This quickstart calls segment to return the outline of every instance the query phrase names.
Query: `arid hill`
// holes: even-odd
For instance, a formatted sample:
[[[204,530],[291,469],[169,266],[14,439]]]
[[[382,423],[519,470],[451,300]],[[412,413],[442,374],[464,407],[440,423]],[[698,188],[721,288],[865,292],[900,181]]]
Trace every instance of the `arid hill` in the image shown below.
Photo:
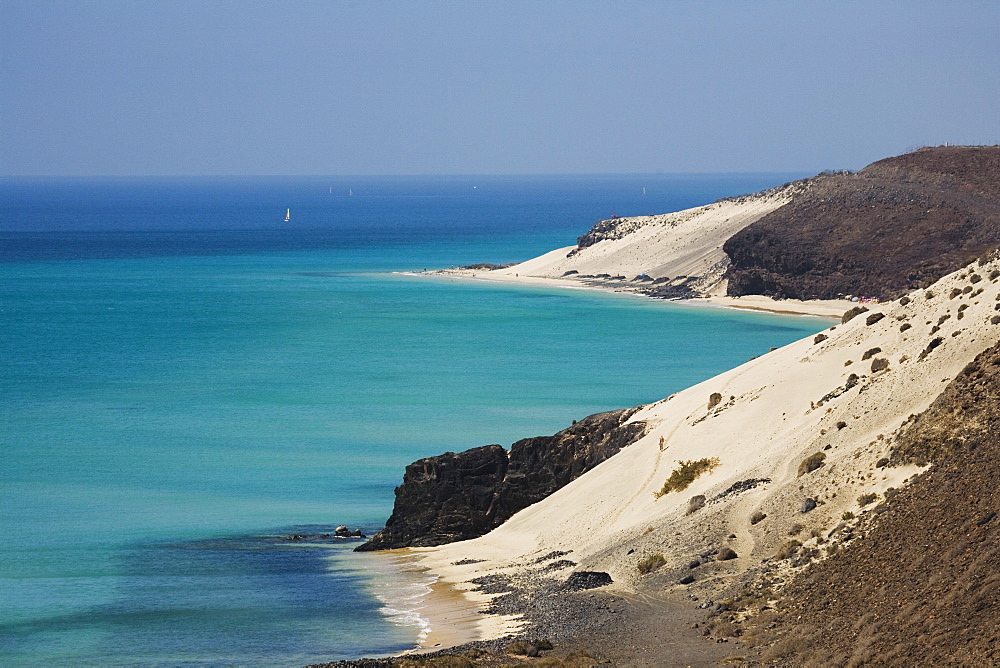
[[[836,665],[840,666],[925,665],[1000,666],[1000,544],[1000,490],[995,481],[1000,465],[1000,347],[999,343],[979,355],[911,425],[893,446],[893,461],[934,462],[933,468],[879,506],[853,545],[810,567],[786,587],[777,622],[764,636],[771,646],[764,656],[783,659],[789,665]]]
[[[892,299],[927,284],[956,269],[969,260],[1000,246],[1000,146],[984,147],[933,147],[875,162],[857,173],[822,174],[809,180],[809,187],[797,194],[788,204],[766,215],[729,238],[723,246],[732,263],[727,273],[729,296],[761,294],[779,298],[829,299],[848,294]]]

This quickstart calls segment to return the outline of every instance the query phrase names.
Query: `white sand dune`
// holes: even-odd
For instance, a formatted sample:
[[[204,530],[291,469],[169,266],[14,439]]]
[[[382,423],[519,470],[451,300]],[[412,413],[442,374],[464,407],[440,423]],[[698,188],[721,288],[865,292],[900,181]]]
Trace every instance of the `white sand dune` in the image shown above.
[[[730,264],[722,245],[734,234],[790,201],[792,196],[808,186],[806,182],[794,182],[774,189],[669,214],[615,219],[599,223],[601,241],[585,247],[567,246],[503,269],[449,269],[426,273],[471,279],[570,288],[585,288],[624,292],[637,292],[649,287],[651,280],[667,280],[668,285],[684,285],[698,295],[696,301],[713,305],[758,310],[828,316],[840,315],[852,305],[846,300],[777,300],[761,296],[727,297],[723,275]],[[593,279],[596,276],[625,277],[621,280]],[[648,280],[635,280],[644,274]]]
[[[478,539],[422,550],[422,564],[460,588],[471,589],[468,580],[489,573],[517,573],[542,554],[564,550],[580,569],[608,571],[619,589],[632,590],[640,580],[636,563],[653,552],[664,555],[668,569],[679,566],[710,546],[730,545],[740,557],[713,565],[710,576],[701,575],[690,591],[723,582],[773,555],[793,524],[805,525],[800,537],[805,540],[811,527],[829,533],[847,512],[862,513],[857,497],[866,493],[882,494],[919,471],[916,467],[879,468],[876,463],[888,454],[893,436],[913,414],[920,414],[974,356],[1000,339],[998,312],[1000,260],[983,266],[971,265],[896,303],[870,306],[872,310],[824,332],[823,341],[808,337],[648,406],[632,418],[649,423],[649,434],[551,496],[523,510],[493,532]],[[680,461],[716,457],[721,464],[683,491],[654,496]],[[817,451],[827,456],[820,469],[798,477],[799,463]],[[753,479],[770,479],[754,488],[712,500],[736,483]],[[688,500],[702,494],[710,501],[704,508],[687,516]],[[538,259],[538,271],[557,272],[565,265]],[[819,501],[817,509],[805,514],[800,509],[807,496]],[[749,520],[755,510],[768,516],[756,525]],[[886,360],[887,368],[873,371],[874,360]],[[721,397],[716,406],[708,406],[714,392]],[[453,565],[459,560],[483,560],[461,566]],[[885,316],[868,324],[876,312]],[[636,260],[635,269],[650,267]]]
[[[722,246],[727,239],[753,222],[790,201],[792,194],[803,187],[800,182],[749,196],[724,200],[708,205],[663,215],[623,218],[604,222],[600,241],[584,248],[570,247],[555,250],[539,257],[495,272],[500,275],[522,275],[551,278],[563,277],[567,272],[575,271],[582,275],[622,275],[631,280],[642,273],[652,278],[711,277],[709,284],[717,283],[728,262]]]

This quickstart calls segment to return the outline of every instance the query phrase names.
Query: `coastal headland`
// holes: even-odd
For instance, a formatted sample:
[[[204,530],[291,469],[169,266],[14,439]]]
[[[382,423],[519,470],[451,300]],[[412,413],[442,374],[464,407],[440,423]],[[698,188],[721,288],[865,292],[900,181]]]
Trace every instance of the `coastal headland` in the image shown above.
[[[451,491],[443,494],[439,457],[412,464],[398,491],[392,520],[369,547],[409,547],[408,556],[437,576],[437,585],[463,592],[473,611],[502,619],[474,642],[423,657],[363,660],[339,665],[638,665],[997,665],[1000,582],[994,568],[1000,553],[1000,498],[992,479],[1000,452],[996,428],[1000,410],[1000,147],[935,147],[875,163],[856,174],[824,174],[786,186],[673,214],[601,221],[573,246],[509,267],[467,267],[441,275],[628,291],[655,297],[779,310],[841,316],[831,327],[659,401],[616,416],[612,428],[629,434],[610,455],[587,459],[602,435],[568,430],[539,441],[530,455],[494,453],[491,484],[483,484],[486,469],[449,452]],[[503,518],[498,499],[538,471],[546,472],[539,501],[525,497]],[[468,536],[468,524],[464,515],[489,518]]]

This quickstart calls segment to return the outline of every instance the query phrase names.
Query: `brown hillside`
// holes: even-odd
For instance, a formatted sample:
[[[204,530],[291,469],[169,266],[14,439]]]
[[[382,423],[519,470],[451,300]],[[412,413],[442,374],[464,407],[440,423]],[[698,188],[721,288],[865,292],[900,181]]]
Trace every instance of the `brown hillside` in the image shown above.
[[[965,262],[1000,246],[1000,146],[984,147],[934,147],[879,161],[854,174],[843,173],[816,176],[792,201],[734,235],[723,246],[733,263],[728,272],[730,295],[763,294],[780,298],[832,298],[849,294],[892,299],[961,267]]]
[[[1000,496],[996,473],[1000,470],[1000,347],[999,343],[978,356],[900,437],[894,448],[894,460],[937,461],[929,471],[877,508],[868,522],[863,522],[851,546],[808,568],[785,588],[777,624],[764,636],[772,644],[770,655],[793,665],[879,666],[884,665],[929,665],[1000,666]]]

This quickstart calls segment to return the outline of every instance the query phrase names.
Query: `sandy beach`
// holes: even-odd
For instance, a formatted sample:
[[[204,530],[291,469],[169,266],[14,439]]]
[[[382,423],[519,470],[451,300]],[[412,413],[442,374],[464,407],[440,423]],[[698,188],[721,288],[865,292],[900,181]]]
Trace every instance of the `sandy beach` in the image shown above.
[[[791,315],[808,315],[829,318],[839,318],[848,310],[858,304],[849,300],[777,300],[761,295],[751,295],[736,297],[719,295],[687,299],[670,300],[684,304],[752,310]],[[585,282],[578,279],[531,276],[498,271],[459,269],[444,269],[424,272],[409,272],[404,275],[456,280],[480,281],[575,290],[589,290],[638,296],[644,296],[636,287],[616,283],[592,281]]]

